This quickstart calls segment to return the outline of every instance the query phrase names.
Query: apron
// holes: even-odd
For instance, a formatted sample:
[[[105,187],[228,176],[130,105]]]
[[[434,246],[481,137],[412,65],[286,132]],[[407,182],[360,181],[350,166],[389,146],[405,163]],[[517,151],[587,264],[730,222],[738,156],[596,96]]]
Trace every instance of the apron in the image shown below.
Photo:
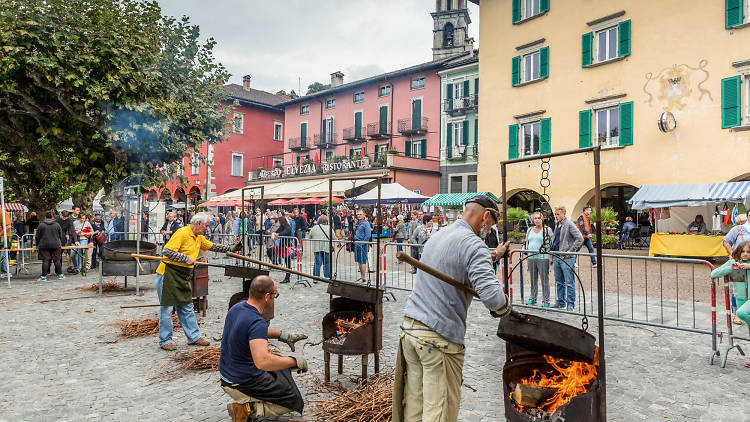
[[[175,306],[188,304],[192,304],[192,292],[189,278],[192,271],[192,267],[186,267],[165,263],[165,267],[160,306]]]
[[[399,344],[397,353],[392,396],[392,422],[404,422],[404,404],[403,406],[405,388],[406,362],[403,353],[401,341],[404,335],[403,332],[400,336]]]
[[[228,387],[239,391],[246,395],[255,399],[279,405],[302,414],[304,407],[304,402],[301,394],[292,377],[290,369],[269,372],[265,371],[260,374],[256,379],[243,384],[231,384],[221,379],[221,387]]]

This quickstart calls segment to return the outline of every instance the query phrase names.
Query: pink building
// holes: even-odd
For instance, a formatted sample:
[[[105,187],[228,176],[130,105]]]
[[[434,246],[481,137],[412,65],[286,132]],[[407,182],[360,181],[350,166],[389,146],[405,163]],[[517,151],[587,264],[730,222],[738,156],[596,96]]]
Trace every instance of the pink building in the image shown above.
[[[387,182],[395,182],[426,195],[433,195],[440,192],[440,78],[436,73],[445,60],[438,60],[344,84],[341,71],[331,74],[331,89],[281,103],[285,110],[285,122],[283,166],[271,175],[265,172],[256,176],[261,179],[273,179],[304,176],[316,176],[322,179],[345,172],[351,177],[360,172],[372,172],[373,167],[380,170]],[[350,160],[365,164],[343,169],[328,164]],[[288,197],[300,196],[289,192]]]

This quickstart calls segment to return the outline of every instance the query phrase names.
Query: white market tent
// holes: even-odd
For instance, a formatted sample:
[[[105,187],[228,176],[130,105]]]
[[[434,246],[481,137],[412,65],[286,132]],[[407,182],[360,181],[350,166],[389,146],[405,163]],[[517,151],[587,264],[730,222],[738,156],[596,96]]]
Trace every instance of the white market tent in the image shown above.
[[[381,204],[421,204],[431,197],[419,194],[408,189],[397,183],[381,184]],[[356,197],[345,201],[349,204],[366,205],[373,205],[377,204],[378,192],[378,188],[376,187],[369,191]]]
[[[72,211],[73,207],[73,202],[71,197],[66,200],[58,203],[56,207],[57,211],[64,211],[62,210]],[[103,208],[100,203],[98,199],[94,199],[92,205],[93,211],[103,211]]]
[[[658,221],[658,227],[660,231],[675,232],[685,231],[687,225],[694,220],[696,214],[702,214],[709,229],[711,228],[711,218],[717,206],[723,207],[725,203],[729,205],[744,203],[746,207],[750,209],[750,181],[703,184],[671,185],[643,185],[628,202],[634,210],[640,210],[659,208],[670,208],[670,218]]]

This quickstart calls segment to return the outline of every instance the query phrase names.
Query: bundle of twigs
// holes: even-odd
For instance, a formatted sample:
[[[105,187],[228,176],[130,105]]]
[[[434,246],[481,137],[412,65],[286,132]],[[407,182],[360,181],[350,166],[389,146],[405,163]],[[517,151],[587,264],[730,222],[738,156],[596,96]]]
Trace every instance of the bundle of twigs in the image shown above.
[[[129,339],[154,335],[158,334],[158,326],[159,322],[158,318],[149,318],[147,319],[119,320],[109,325],[115,326],[120,329],[120,333],[121,339]],[[172,314],[172,319],[174,330],[181,330],[181,326],[177,317],[176,314]]]
[[[121,287],[117,281],[111,280],[107,280],[102,283],[102,292],[108,292],[120,290]],[[77,289],[81,291],[99,291],[99,284],[97,283],[90,284],[92,285],[78,287]]]
[[[364,383],[359,384],[352,390],[347,390],[340,386],[327,385],[317,380],[314,389],[323,396],[328,398],[308,401],[313,405],[313,412],[304,419],[316,421],[345,422],[387,422],[391,420],[392,414],[392,394],[394,378],[393,373],[372,374]]]
[[[195,348],[185,352],[179,352],[174,355],[173,359],[177,364],[176,371],[180,370],[185,371],[194,371],[200,373],[218,370],[220,351],[220,346],[210,346]]]

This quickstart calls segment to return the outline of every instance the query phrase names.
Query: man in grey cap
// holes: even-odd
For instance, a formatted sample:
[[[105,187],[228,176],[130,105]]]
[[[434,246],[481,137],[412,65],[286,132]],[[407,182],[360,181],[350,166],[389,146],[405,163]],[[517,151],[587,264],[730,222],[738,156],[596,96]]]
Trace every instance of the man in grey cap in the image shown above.
[[[422,271],[418,271],[413,291],[406,304],[404,320],[402,324],[396,367],[396,377],[393,394],[393,422],[412,421],[456,421],[459,410],[467,310],[474,297]],[[467,201],[462,218],[434,234],[426,243],[420,261],[476,290],[485,306],[502,317],[510,312],[510,304],[493,270],[492,262],[506,254],[509,241],[490,251],[483,241],[499,218],[497,204],[486,196],[478,196]]]

